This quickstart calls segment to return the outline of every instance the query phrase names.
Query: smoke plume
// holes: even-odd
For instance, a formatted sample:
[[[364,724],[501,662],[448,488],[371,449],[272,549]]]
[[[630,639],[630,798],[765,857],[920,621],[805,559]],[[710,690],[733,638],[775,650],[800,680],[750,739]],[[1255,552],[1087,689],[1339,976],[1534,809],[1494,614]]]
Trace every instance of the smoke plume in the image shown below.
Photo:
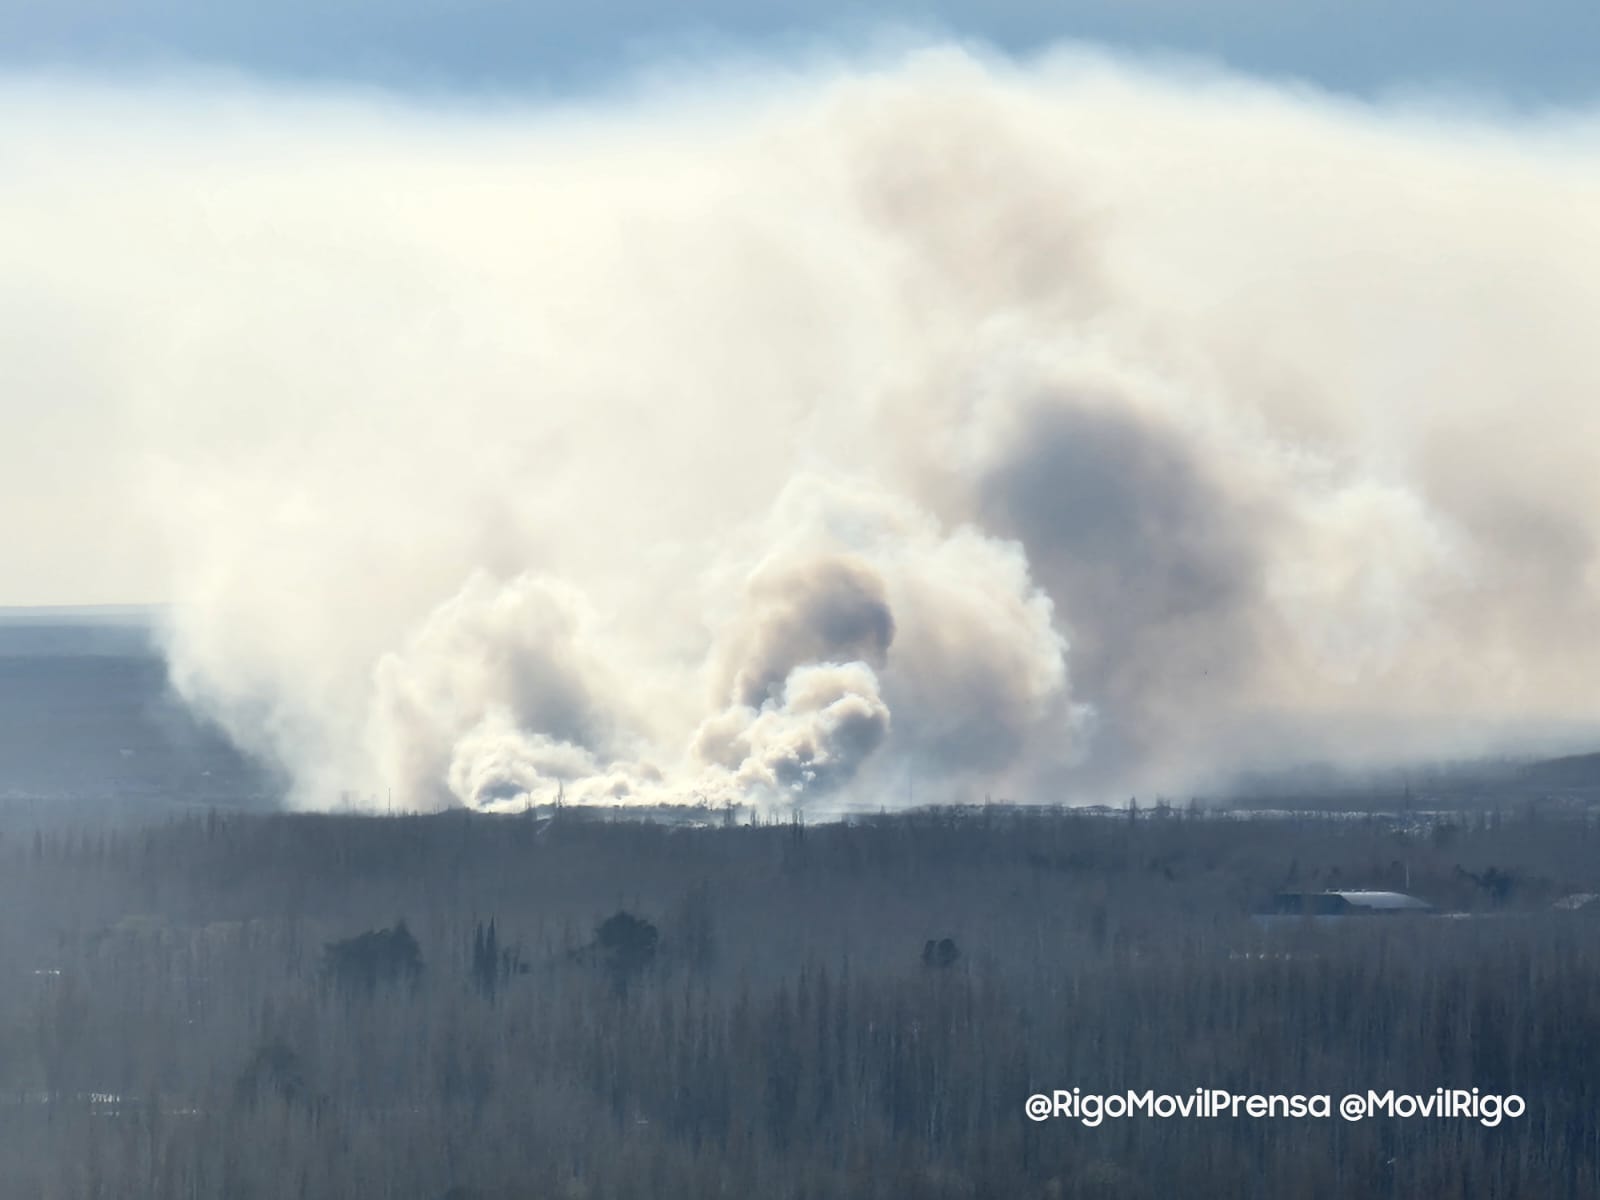
[[[872,805],[996,795],[1038,801],[1107,799],[1137,788],[1200,786],[1233,769],[1320,758],[1359,763],[1568,742],[1594,732],[1600,689],[1600,439],[1590,435],[1600,383],[1600,120],[1463,111],[1424,98],[1367,105],[1190,69],[1179,73],[1068,51],[1023,65],[937,47],[883,64],[725,67],[565,109],[314,93],[218,81],[114,86],[28,77],[0,86],[6,186],[0,194],[10,422],[54,418],[85,433],[73,472],[172,602],[171,673],[190,702],[291,775],[295,805],[321,807],[346,794],[412,808],[570,801]]]

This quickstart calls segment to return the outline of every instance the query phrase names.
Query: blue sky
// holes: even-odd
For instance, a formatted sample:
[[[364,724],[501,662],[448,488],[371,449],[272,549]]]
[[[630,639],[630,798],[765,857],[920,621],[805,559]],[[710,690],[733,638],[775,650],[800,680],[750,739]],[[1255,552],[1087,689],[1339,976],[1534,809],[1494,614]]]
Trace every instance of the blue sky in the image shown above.
[[[547,93],[589,89],[660,56],[722,43],[766,53],[794,42],[854,44],[870,26],[893,25],[952,35],[1023,53],[1066,38],[1152,52],[1201,56],[1250,73],[1299,78],[1330,89],[1360,94],[1436,86],[1537,106],[1585,103],[1600,93],[1595,67],[1600,58],[1600,3],[1592,0],[1089,0],[1055,4],[1008,0],[901,0],[868,8],[838,2],[703,0],[693,5],[611,0],[559,5],[508,0],[287,0],[274,4],[200,0],[7,0],[0,4],[0,66],[29,68],[66,66],[99,72],[197,63],[279,78],[376,83],[390,87]]]

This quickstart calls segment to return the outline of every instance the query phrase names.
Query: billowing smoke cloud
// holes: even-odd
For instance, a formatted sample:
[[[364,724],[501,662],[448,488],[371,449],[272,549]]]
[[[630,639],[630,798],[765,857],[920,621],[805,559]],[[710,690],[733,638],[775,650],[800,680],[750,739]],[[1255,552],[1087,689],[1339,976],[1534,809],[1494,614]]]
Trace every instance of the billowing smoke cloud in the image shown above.
[[[949,532],[907,502],[870,490],[800,474],[784,490],[758,540],[768,553],[745,581],[740,613],[728,623],[715,662],[713,698],[729,705],[696,731],[694,758],[729,771],[734,795],[777,794],[797,799],[840,789],[861,775],[898,718],[900,756],[919,756],[933,771],[932,795],[971,785],[974,776],[998,777],[1025,760],[1029,739],[1049,731],[1057,758],[1068,762],[1080,752],[1085,714],[1070,704],[1065,666],[1066,644],[1053,625],[1053,605],[1031,581],[1021,549],[966,527]],[[881,770],[872,774],[870,795],[894,788]]]
[[[1600,120],[1460,115],[1422,102],[1371,108],[1194,72],[1181,79],[1072,53],[1023,67],[938,49],[886,65],[716,72],[582,109],[480,108],[197,84],[113,89],[35,78],[0,87],[7,184],[0,197],[8,419],[79,423],[83,502],[117,514],[174,607],[173,678],[244,745],[288,767],[298,805],[328,805],[343,792],[417,808],[577,800],[877,804],[980,796],[1093,800],[1316,756],[1357,762],[1559,742],[1595,730],[1600,687],[1600,440],[1586,435],[1600,374],[1591,343],[1600,308]]]
[[[818,791],[833,791],[848,782],[889,734],[889,709],[880,696],[878,679],[864,663],[815,664],[798,667],[787,675],[781,696],[757,709],[737,707],[707,722],[696,737],[696,756],[731,773],[732,782],[742,791],[756,786],[776,795],[786,792],[799,796]]]
[[[867,562],[836,556],[783,565],[767,564],[749,581],[750,604],[728,650],[736,664],[730,686],[733,695],[745,706],[759,706],[779,692],[794,667],[809,662],[859,660],[882,669],[894,635],[894,620],[881,577]]]
[[[376,665],[366,741],[368,755],[389,787],[400,786],[407,803],[445,801],[450,795],[472,803],[564,792],[565,783],[595,780],[598,763],[617,750],[617,723],[624,717],[626,698],[606,682],[608,667],[587,645],[581,598],[569,587],[523,575],[502,586],[475,574],[460,592],[437,609],[399,651],[385,655]]]

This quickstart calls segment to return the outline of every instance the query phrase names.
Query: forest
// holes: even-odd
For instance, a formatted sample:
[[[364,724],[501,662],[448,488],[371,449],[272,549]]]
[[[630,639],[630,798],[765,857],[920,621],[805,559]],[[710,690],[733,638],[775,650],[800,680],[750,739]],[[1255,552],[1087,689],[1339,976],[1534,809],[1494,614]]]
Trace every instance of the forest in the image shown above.
[[[1460,812],[1247,814],[1166,806],[1116,813],[992,806],[872,815],[825,823],[711,812],[678,821],[583,809],[392,816],[193,811],[140,827],[38,825],[20,808],[0,813],[0,1195],[45,1198],[359,1197],[451,1200],[760,1197],[958,1200],[1199,1195],[1262,1197],[1599,1196],[1600,900],[1600,818],[1581,807],[1519,803]],[[1475,1087],[1525,1097],[1526,1115],[1491,1128],[1471,1119],[1230,1119],[1027,1120],[1029,1094],[1069,1089],[1309,1093]],[[1432,914],[1263,924],[1251,916],[1280,891],[1402,889],[1436,906]]]

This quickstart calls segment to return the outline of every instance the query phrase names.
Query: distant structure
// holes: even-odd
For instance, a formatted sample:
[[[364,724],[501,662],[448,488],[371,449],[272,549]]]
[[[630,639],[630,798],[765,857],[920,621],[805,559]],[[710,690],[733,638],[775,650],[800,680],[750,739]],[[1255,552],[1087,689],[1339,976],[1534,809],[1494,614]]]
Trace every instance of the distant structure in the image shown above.
[[[927,967],[942,969],[947,969],[955,964],[960,958],[960,951],[953,938],[946,937],[937,940],[928,938],[923,948],[921,958],[922,964]]]
[[[1310,918],[1320,921],[1340,920],[1348,918],[1417,915],[1435,912],[1434,906],[1425,901],[1401,892],[1386,891],[1342,890],[1322,892],[1284,892],[1276,894],[1265,909],[1255,914],[1259,921],[1270,923]]]
[[[1595,903],[1600,900],[1600,894],[1592,893],[1574,893],[1555,900],[1552,905],[1553,909],[1567,911],[1578,911],[1583,910],[1600,911],[1600,904]]]

